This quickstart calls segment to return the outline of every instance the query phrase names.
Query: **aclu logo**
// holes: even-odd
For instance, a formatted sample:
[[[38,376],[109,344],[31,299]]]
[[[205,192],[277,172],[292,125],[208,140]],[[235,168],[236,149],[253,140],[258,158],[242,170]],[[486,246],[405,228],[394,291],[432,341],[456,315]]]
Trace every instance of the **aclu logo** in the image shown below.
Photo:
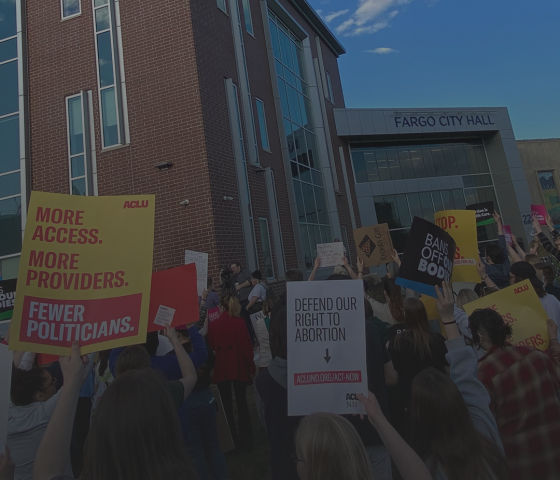
[[[356,407],[358,406],[358,402],[357,395],[354,393],[347,393],[346,396],[346,407],[348,408],[352,407]]]
[[[524,285],[515,289],[514,290],[514,294],[516,295],[525,291],[529,290],[529,286],[528,285]]]
[[[147,208],[149,204],[149,200],[144,200],[140,201],[137,200],[133,201],[125,201],[124,204],[123,209],[130,208]]]

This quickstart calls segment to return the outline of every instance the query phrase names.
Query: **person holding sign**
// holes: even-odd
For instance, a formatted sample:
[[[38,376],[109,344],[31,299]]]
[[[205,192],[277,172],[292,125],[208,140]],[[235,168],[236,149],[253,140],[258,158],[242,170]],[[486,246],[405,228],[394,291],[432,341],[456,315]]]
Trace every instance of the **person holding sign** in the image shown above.
[[[367,299],[372,307],[374,316],[382,321],[391,325],[399,324],[404,322],[404,308],[403,299],[400,286],[395,284],[394,280],[389,279],[384,282],[383,286],[383,290],[385,298],[385,303],[381,303],[372,298],[366,293]]]
[[[485,272],[498,288],[504,288],[510,285],[508,275],[510,267],[510,261],[508,257],[508,251],[503,230],[500,216],[494,211],[494,218],[498,228],[499,237],[498,238],[499,244],[491,243],[485,245],[485,257],[483,261],[485,265]]]
[[[487,389],[491,399],[490,408],[496,420],[505,451],[508,468],[508,479],[513,480],[540,480],[557,478],[560,467],[560,403],[558,395],[560,384],[560,345],[558,341],[556,324],[551,320],[546,321],[550,344],[548,350],[544,352],[529,346],[514,346],[507,341],[512,332],[512,328],[497,311],[490,309],[477,309],[470,315],[469,322],[475,343],[488,352],[479,362],[478,378]]]

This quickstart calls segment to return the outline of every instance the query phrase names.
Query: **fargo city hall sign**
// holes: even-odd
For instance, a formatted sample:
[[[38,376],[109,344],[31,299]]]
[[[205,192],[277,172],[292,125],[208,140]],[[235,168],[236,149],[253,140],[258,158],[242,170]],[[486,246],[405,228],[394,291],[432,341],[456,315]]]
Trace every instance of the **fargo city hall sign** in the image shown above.
[[[444,127],[449,126],[457,126],[496,125],[492,121],[490,115],[486,114],[487,115],[459,115],[413,116],[395,116],[394,119],[396,127],[423,127],[427,126],[434,127],[437,125]]]

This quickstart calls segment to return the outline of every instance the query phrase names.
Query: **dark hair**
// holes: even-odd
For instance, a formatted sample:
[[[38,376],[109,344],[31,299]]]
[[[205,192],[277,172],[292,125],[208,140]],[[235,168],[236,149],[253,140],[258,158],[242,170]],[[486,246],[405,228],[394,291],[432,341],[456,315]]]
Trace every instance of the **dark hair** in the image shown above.
[[[14,405],[19,406],[24,406],[29,405],[35,402],[35,395],[39,392],[43,391],[47,373],[46,369],[39,367],[35,367],[29,370],[23,370],[12,366],[11,389],[11,400]]]
[[[149,368],[151,367],[150,361],[150,357],[144,347],[140,345],[133,345],[125,348],[118,357],[115,368],[115,373],[117,378],[123,374],[130,370]]]
[[[403,323],[405,314],[404,313],[404,308],[401,290],[400,286],[395,284],[394,279],[389,279],[384,282],[383,286],[384,292],[388,295],[389,299],[389,309],[392,316],[395,319],[396,323]]]
[[[287,359],[287,311],[286,306],[283,305],[274,311],[270,322],[269,341],[271,354],[273,358],[278,357],[283,359]]]
[[[287,271],[286,271],[284,275],[285,280],[286,282],[290,282],[303,281],[303,273],[298,269],[291,269]]]
[[[258,270],[254,270],[256,271],[252,272],[251,277],[257,280],[262,280],[262,273]]]
[[[491,260],[495,264],[502,264],[505,260],[505,256],[501,248],[498,244],[492,242],[485,245],[485,253]]]
[[[234,261],[229,265],[235,265],[240,268],[241,268],[241,262],[239,261]]]
[[[374,316],[373,308],[368,300],[364,299],[364,303],[365,317],[367,319],[372,319]]]
[[[274,306],[278,300],[276,296],[272,291],[268,291],[265,299],[263,302],[262,306],[262,310],[264,315],[270,315]]]
[[[486,308],[488,309],[476,309],[469,317],[469,326],[473,337],[473,341],[476,345],[480,345],[481,341],[478,333],[481,330],[488,335],[489,339],[492,344],[502,348],[508,343],[507,338],[512,335],[512,329],[511,325],[505,323],[501,315],[494,310]]]
[[[553,283],[556,276],[556,275],[553,268],[549,266],[546,266],[542,268],[543,274],[545,280],[548,284],[552,284]]]
[[[131,480],[150,480],[158,478],[173,480],[183,479],[187,480],[197,478],[192,466],[182,437],[180,423],[173,400],[165,379],[157,372],[151,369],[129,371],[118,378],[107,388],[98,406],[86,441],[84,467],[80,480],[103,480],[108,479]]]
[[[146,338],[146,342],[142,345],[146,350],[148,352],[149,356],[153,356],[156,355],[158,347],[159,347],[159,336],[157,331],[151,331],[153,332],[148,332]]]
[[[397,351],[402,351],[404,343],[412,344],[413,353],[418,353],[422,360],[431,358],[431,340],[432,336],[430,332],[429,323],[425,306],[418,298],[407,298],[404,304],[404,316],[405,330],[396,336],[394,346]]]
[[[426,463],[435,479],[437,469],[440,465],[446,473],[447,478],[454,480],[505,480],[507,476],[507,467],[504,455],[492,441],[476,429],[464,400],[457,386],[448,376],[432,368],[426,368],[415,377],[411,386],[410,416],[411,424],[411,445],[417,453]]]
[[[209,291],[213,285],[213,278],[210,276],[208,276],[207,279],[207,288]]]
[[[108,366],[108,362],[111,351],[111,349],[110,349],[99,352],[98,358],[99,362],[99,366],[98,371],[100,376],[102,376],[105,372]]]

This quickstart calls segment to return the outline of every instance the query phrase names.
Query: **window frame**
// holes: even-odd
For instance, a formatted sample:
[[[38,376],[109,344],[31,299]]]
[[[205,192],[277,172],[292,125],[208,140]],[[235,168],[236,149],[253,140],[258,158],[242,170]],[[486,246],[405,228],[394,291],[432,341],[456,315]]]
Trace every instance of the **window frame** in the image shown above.
[[[325,70],[325,80],[327,85],[326,86],[326,90],[328,94],[327,98],[334,106],[335,104],[334,93],[333,93],[331,77],[329,72]]]
[[[71,15],[65,16],[64,15],[64,4],[65,0],[60,0],[61,10],[61,21],[65,21],[76,17],[81,16],[82,12],[81,5],[81,0],[77,0],[78,2],[79,8],[79,12]]]
[[[248,34],[255,38],[254,29],[254,24],[253,24],[251,8],[250,0],[242,0],[242,6],[244,19],[245,29]],[[251,30],[248,29],[249,25]]]
[[[76,94],[66,97],[65,101],[66,105],[66,116],[67,138],[68,161],[69,173],[69,186],[70,194],[73,195],[73,182],[76,180],[84,179],[85,183],[85,196],[89,196],[91,194],[89,191],[88,172],[88,168],[86,156],[86,146],[85,137],[88,132],[86,132],[86,123],[84,115],[84,102],[83,93]],[[70,111],[71,113],[70,104],[71,100],[80,98],[80,116],[82,131],[82,153],[71,154],[71,130],[70,126],[71,124]],[[84,165],[84,175],[73,177],[72,172],[72,159],[79,156],[82,156]]]
[[[217,6],[220,11],[229,16],[227,4],[227,0],[217,0]],[[220,2],[223,2],[224,8],[221,7]]]
[[[255,97],[256,104],[257,110],[257,118],[259,122],[259,130],[261,142],[261,146],[264,151],[271,152],[270,143],[270,139],[268,133],[268,128],[266,118],[266,112],[265,105],[264,101],[257,97]],[[261,112],[259,109],[259,103],[262,107],[262,126],[261,123]],[[266,141],[266,148],[263,141],[263,137]],[[263,130],[263,125],[264,127],[264,133]]]
[[[271,280],[276,278],[276,274],[274,266],[274,261],[270,231],[268,218],[264,217],[258,217],[259,228],[259,232],[261,237],[261,246],[263,254],[263,259],[265,262],[263,266],[267,280]],[[266,240],[268,244],[268,248],[270,255],[270,263],[272,274],[270,277],[266,272],[266,258],[264,255],[263,234],[262,223],[263,221],[266,225]]]

